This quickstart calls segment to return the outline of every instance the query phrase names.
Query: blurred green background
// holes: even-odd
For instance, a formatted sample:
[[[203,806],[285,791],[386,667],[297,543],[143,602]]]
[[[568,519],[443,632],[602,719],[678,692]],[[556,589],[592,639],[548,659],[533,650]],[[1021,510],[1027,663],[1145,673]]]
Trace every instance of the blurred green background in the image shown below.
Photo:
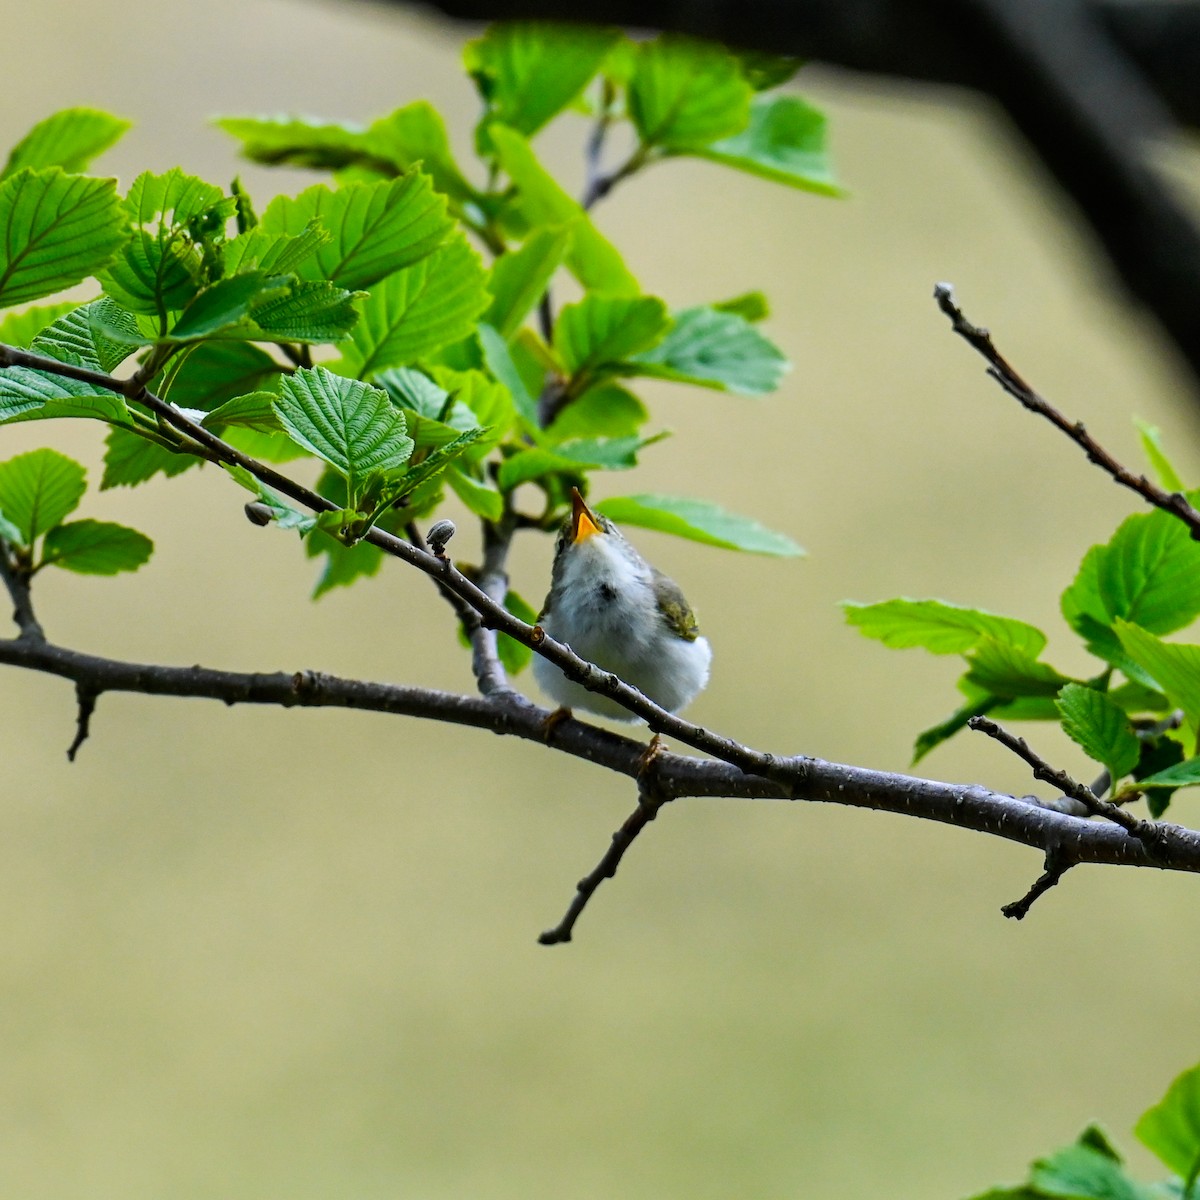
[[[959,1197],[1023,1175],[1025,1163],[1098,1117],[1127,1144],[1132,1120],[1196,1057],[1197,881],[1148,871],[1080,868],[1017,925],[998,914],[1041,870],[1035,852],[985,837],[885,815],[815,806],[687,800],[662,813],[562,949],[536,946],[635,799],[628,783],[523,743],[377,715],[264,710],[106,694],[78,763],[64,761],[75,715],[68,685],[6,670],[0,688],[4,780],[0,820],[0,1195],[38,1200],[383,1197]],[[931,285],[944,278],[1025,375],[1127,460],[1137,459],[1131,413],[1160,423],[1180,465],[1198,478],[1197,412],[1156,331],[1115,296],[1091,242],[990,108],[962,93],[897,90],[809,68],[797,86],[829,111],[846,201],[821,200],[700,164],[664,164],[620,191],[597,214],[646,286],[680,307],[763,286],[776,306],[768,329],[796,363],[780,394],[761,402],[667,386],[647,390],[658,426],[676,431],[632,477],[601,478],[596,496],[637,489],[701,494],[791,533],[811,551],[801,563],[750,559],[641,532],[636,542],[686,587],[716,652],[713,682],[689,715],[755,746],[905,770],[913,735],[953,708],[955,663],[889,653],[843,626],[837,600],[933,595],[1024,617],[1053,630],[1050,658],[1065,671],[1084,668],[1057,615],[1057,597],[1087,546],[1104,538],[1135,503],[994,386],[932,305]],[[443,106],[464,149],[476,107],[458,62],[467,31],[400,9],[263,0],[19,5],[6,3],[6,145],[49,111],[75,102],[110,107],[138,126],[99,166],[122,177],[177,164],[219,182],[240,173],[259,202],[308,180],[247,167],[205,119],[217,113],[297,111],[364,121],[420,96]],[[83,515],[128,521],[152,533],[158,552],[141,574],[114,580],[39,577],[39,613],[53,639],[101,654],[252,670],[309,668],[469,690],[469,666],[433,588],[398,564],[352,590],[309,602],[313,573],[292,537],[250,527],[229,487],[211,471],[89,497]],[[930,774],[1027,792],[1032,782],[995,744],[965,736],[924,763]],[[82,424],[0,430],[2,456],[51,440],[98,469],[103,429]],[[513,583],[535,603],[544,592],[551,548],[545,539],[519,545]],[[548,160],[577,180],[582,122],[570,116],[538,141]],[[1085,774],[1077,751],[1033,728],[1035,746]]]

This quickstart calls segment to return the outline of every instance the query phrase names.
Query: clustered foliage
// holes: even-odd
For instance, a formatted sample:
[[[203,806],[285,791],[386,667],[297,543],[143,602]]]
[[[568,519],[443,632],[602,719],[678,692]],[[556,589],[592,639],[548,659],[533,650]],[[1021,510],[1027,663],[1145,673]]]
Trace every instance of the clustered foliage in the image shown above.
[[[1060,606],[1065,622],[1097,661],[1096,675],[1074,680],[1041,659],[1047,635],[1025,621],[935,600],[896,599],[874,604],[846,604],[847,620],[864,634],[894,648],[920,647],[937,655],[962,655],[968,668],[956,685],[966,700],[947,720],[919,734],[914,747],[914,762],[985,713],[998,720],[1053,720],[1107,773],[1099,792],[1111,788],[1113,801],[1121,805],[1144,797],[1153,818],[1164,814],[1176,789],[1200,783],[1200,645],[1164,641],[1162,636],[1185,628],[1200,615],[1200,546],[1183,523],[1161,508],[1127,517],[1106,543],[1088,549],[1071,584],[1062,592]],[[1163,449],[1156,429],[1139,423],[1143,449],[1164,490],[1183,494],[1194,507],[1200,502],[1200,491],[1187,491]]]
[[[665,379],[753,397],[775,390],[789,364],[756,324],[768,313],[761,293],[676,308],[643,292],[620,252],[597,228],[587,210],[614,186],[660,160],[687,154],[817,193],[834,194],[821,113],[797,97],[768,90],[792,77],[799,63],[667,37],[636,43],[614,31],[510,23],[493,27],[466,49],[466,66],[483,102],[471,171],[457,163],[441,116],[419,100],[363,126],[289,117],[227,117],[216,121],[253,161],[328,170],[334,181],[273,199],[260,213],[237,179],[227,191],[178,169],[137,177],[122,198],[114,180],[77,174],[127,130],[127,122],[94,109],[68,108],[39,123],[13,151],[0,180],[0,310],[44,298],[91,277],[102,289],[95,300],[47,303],[0,317],[0,342],[106,374],[133,358],[148,390],[259,462],[317,459],[323,469],[316,489],[338,508],[318,515],[297,511],[243,468],[224,468],[281,527],[297,530],[321,567],[316,596],[377,572],[383,552],[361,539],[373,525],[408,536],[452,494],[492,530],[555,529],[574,485],[586,489],[591,472],[628,469],[662,433],[646,436],[647,407],[628,385],[636,378]],[[143,535],[96,522],[61,523],[82,494],[82,468],[49,449],[0,463],[0,527],[13,567],[27,577],[44,565],[108,572],[137,568],[152,549]],[[137,400],[89,382],[14,364],[0,375],[0,423],[86,416],[109,425],[101,487],[132,486],[202,465],[213,453]],[[779,556],[800,553],[792,540],[698,498],[639,494],[611,497],[596,507],[611,518],[726,547]],[[540,163],[531,139],[567,110],[591,119],[586,194],[575,200]],[[530,652],[503,637],[505,665],[518,670]],[[604,160],[617,134],[628,144],[623,159],[607,168]],[[509,610],[530,620],[530,606],[510,592]],[[579,298],[558,308],[552,290],[562,285]]]

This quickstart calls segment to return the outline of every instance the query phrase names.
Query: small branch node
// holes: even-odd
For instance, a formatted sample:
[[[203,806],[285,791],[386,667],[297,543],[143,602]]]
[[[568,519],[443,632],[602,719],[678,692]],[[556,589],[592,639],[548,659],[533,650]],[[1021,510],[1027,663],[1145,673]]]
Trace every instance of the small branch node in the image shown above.
[[[1001,911],[1006,918],[1017,920],[1023,920],[1037,899],[1060,881],[1061,877],[1075,864],[1064,856],[1060,850],[1053,848],[1046,852],[1044,872],[1031,886],[1025,895],[1018,900],[1002,906]]]

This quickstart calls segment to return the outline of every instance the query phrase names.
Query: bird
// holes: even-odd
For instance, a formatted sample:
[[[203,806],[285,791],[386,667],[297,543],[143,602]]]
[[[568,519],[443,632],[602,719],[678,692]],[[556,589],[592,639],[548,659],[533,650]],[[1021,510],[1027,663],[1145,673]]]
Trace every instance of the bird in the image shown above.
[[[609,519],[592,511],[577,488],[572,488],[572,508],[557,537],[549,592],[536,622],[546,634],[569,645],[579,656],[614,674],[669,712],[676,712],[690,703],[708,682],[712,652],[708,640],[700,634],[695,614],[677,584],[646,561]],[[559,667],[540,656],[534,656],[533,673],[540,688],[560,706],[560,712],[577,708],[617,720],[634,721],[639,718],[613,700],[567,679]]]

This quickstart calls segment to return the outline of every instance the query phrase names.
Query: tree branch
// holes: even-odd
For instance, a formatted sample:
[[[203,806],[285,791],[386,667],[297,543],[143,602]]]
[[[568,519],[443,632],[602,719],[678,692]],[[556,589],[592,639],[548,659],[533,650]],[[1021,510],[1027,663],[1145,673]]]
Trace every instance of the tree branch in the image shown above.
[[[24,639],[40,642],[45,640],[44,632],[33,610],[29,574],[21,570],[14,556],[14,549],[7,540],[0,538],[0,575],[13,603],[13,619]]]
[[[1187,525],[1193,538],[1200,541],[1200,512],[1180,493],[1168,493],[1141,475],[1134,475],[1088,434],[1083,422],[1072,422],[1036,392],[995,348],[988,330],[969,323],[955,302],[952,285],[945,283],[935,285],[934,296],[941,310],[951,319],[953,331],[963,338],[990,364],[988,374],[1027,409],[1045,418],[1083,449],[1089,460],[1119,483],[1133,491],[1149,503],[1175,516]]]

